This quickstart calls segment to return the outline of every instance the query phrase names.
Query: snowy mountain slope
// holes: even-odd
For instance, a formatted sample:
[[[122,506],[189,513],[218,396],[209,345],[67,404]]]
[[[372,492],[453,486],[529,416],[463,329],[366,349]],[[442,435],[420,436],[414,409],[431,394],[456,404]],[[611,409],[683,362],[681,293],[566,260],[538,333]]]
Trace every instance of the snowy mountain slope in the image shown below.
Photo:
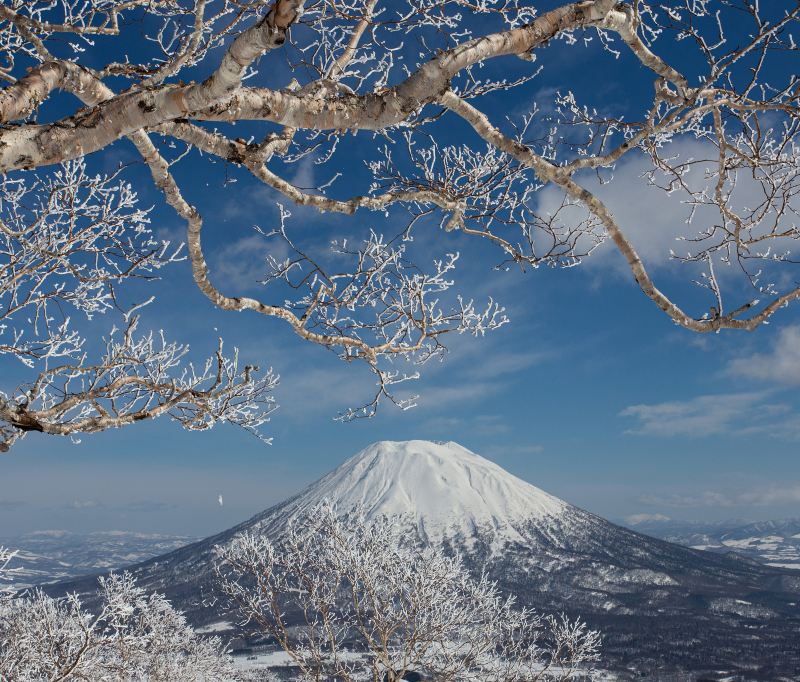
[[[795,644],[800,633],[800,577],[795,572],[766,567],[661,541],[620,527],[543,492],[457,444],[411,441],[375,443],[294,497],[226,532],[133,567],[142,584],[165,593],[199,625],[236,617],[221,610],[213,579],[214,547],[247,530],[278,538],[289,520],[328,497],[344,513],[358,503],[370,515],[397,515],[420,542],[435,542],[460,553],[476,571],[485,570],[520,601],[546,610],[579,613],[604,631],[605,658],[619,669],[647,670],[647,679],[696,679],[695,673],[674,677],[679,669],[735,675],[746,665],[748,679],[774,680],[789,674],[800,676],[800,655]],[[94,587],[91,579],[51,588],[55,592],[69,589],[87,592]],[[663,670],[672,677],[659,677],[654,670]]]
[[[501,541],[523,540],[522,527],[533,521],[545,529],[570,508],[566,503],[510,474],[497,465],[452,442],[446,443],[413,440],[402,442],[378,442],[366,448],[284,505],[278,515],[271,511],[259,516],[256,525],[273,526],[297,515],[307,513],[324,500],[331,500],[343,512],[360,506],[368,519],[383,516],[411,519],[425,540],[438,541],[457,536],[468,538],[490,531]]]

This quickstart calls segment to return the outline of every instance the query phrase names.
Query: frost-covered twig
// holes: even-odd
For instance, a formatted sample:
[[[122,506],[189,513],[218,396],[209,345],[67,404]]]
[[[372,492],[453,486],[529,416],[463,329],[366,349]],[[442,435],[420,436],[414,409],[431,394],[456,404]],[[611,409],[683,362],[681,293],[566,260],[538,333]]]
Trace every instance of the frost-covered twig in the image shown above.
[[[268,286],[283,285],[288,292],[281,310],[289,314],[288,321],[302,337],[335,349],[344,361],[364,360],[377,376],[378,389],[373,400],[362,408],[348,410],[343,416],[344,420],[373,415],[381,399],[385,397],[404,409],[414,402],[395,398],[391,386],[417,377],[416,371],[404,373],[391,368],[395,357],[421,365],[444,351],[443,336],[463,332],[479,337],[508,322],[504,309],[491,299],[482,308],[458,295],[448,295],[455,282],[451,278],[459,257],[457,253],[448,254],[425,271],[406,258],[408,242],[400,238],[391,241],[373,231],[361,244],[352,245],[345,240],[331,242],[331,252],[324,261],[311,256],[295,244],[288,235],[285,222],[290,214],[282,208],[280,228],[266,235],[281,241],[288,255],[280,260],[271,256],[267,259],[268,271],[264,284]]]
[[[21,387],[12,395],[0,394],[0,435],[5,437],[0,443],[0,451],[5,450],[17,439],[31,431],[57,435],[70,435],[96,432],[166,415],[190,430],[205,430],[220,422],[228,422],[254,432],[268,420],[268,416],[275,407],[271,391],[278,382],[270,368],[262,377],[257,376],[258,368],[248,365],[240,367],[237,350],[229,357],[224,355],[221,340],[216,355],[197,367],[186,359],[189,347],[167,340],[164,333],[136,334],[138,318],[133,317],[125,330],[113,329],[106,342],[104,353],[96,363],[91,363],[85,355],[71,363],[54,365],[43,370],[33,383]]]
[[[84,340],[71,318],[78,315],[90,318],[121,307],[115,291],[130,279],[154,278],[158,270],[179,258],[179,249],[155,238],[150,228],[149,210],[139,209],[137,195],[130,183],[120,179],[122,168],[109,175],[90,174],[83,159],[65,163],[53,173],[38,177],[22,174],[7,176],[0,181],[0,354],[11,355],[32,368],[40,360],[52,360],[80,355]]]

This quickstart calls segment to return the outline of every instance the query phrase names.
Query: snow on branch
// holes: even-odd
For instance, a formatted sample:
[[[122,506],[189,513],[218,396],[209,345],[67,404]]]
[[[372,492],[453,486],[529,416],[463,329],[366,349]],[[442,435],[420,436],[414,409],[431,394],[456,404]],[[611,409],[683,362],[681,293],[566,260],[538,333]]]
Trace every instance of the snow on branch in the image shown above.
[[[9,56],[0,71],[0,169],[3,179],[0,251],[0,351],[32,364],[82,356],[85,342],[64,309],[91,315],[122,305],[116,291],[128,277],[146,277],[178,256],[154,240],[146,228],[147,213],[132,206],[133,190],[115,176],[87,178],[82,159],[128,137],[149,168],[156,188],[187,225],[187,244],[194,282],[213,304],[225,310],[248,310],[288,322],[301,338],[336,350],[344,360],[365,360],[377,376],[376,398],[344,417],[370,416],[384,397],[407,408],[414,400],[396,397],[392,386],[417,376],[396,366],[401,357],[420,362],[440,351],[445,332],[483,333],[505,321],[499,308],[445,299],[455,261],[452,230],[496,247],[500,267],[578,266],[605,244],[619,252],[643,294],[680,327],[698,332],[756,328],[800,296],[797,280],[799,91],[794,59],[800,8],[794,0],[709,2],[705,0],[586,0],[540,9],[516,0],[336,0],[132,0],[116,4],[107,0],[13,1],[0,5],[0,44]],[[279,230],[292,256],[286,265],[276,260],[267,282],[289,288],[287,299],[274,304],[216,288],[200,233],[216,230],[191,203],[194,186],[181,187],[171,168],[185,162],[237,164],[287,201],[327,214],[408,216],[401,243],[378,236],[403,229],[353,221],[356,229],[335,235],[344,269],[321,262],[317,249],[296,246]],[[653,226],[615,215],[605,193],[622,169],[633,165],[676,206],[675,247],[661,258],[677,268],[661,268],[638,244],[661,239]],[[588,101],[596,92],[571,89],[569,68],[559,51],[580,49],[597,44],[596,68],[630,97]],[[430,216],[440,225],[432,271],[412,263],[405,246]],[[168,162],[151,141],[152,132],[186,145],[185,153]],[[699,295],[678,301],[654,275],[667,271],[666,284],[685,296],[675,274],[699,285]],[[537,74],[546,69],[564,70],[557,93],[535,88]],[[298,163],[314,168],[313,188],[301,186]],[[66,164],[49,177],[30,178],[39,167]],[[236,123],[247,123],[249,140],[233,132]],[[56,106],[48,106],[59,90],[69,94]],[[366,162],[354,173],[352,158]],[[90,195],[93,211],[80,201]],[[637,191],[625,200],[642,202]]]
[[[3,610],[14,593],[13,584],[14,573],[19,569],[10,567],[11,563],[18,553],[0,545],[0,617],[3,612]]]
[[[74,362],[52,366],[42,370],[34,382],[20,387],[11,395],[0,392],[0,451],[5,451],[17,440],[32,431],[58,435],[73,435],[96,432],[166,415],[189,430],[205,430],[221,422],[227,422],[256,433],[276,407],[271,392],[279,380],[271,369],[259,378],[257,367],[248,365],[241,367],[237,350],[230,356],[224,355],[221,340],[216,355],[199,366],[187,361],[188,346],[169,341],[163,333],[136,334],[138,318],[133,317],[125,330],[111,329],[101,359],[92,364],[85,354]]]
[[[414,398],[400,399],[394,395],[392,386],[418,377],[418,372],[405,373],[392,368],[395,359],[404,359],[420,366],[445,350],[444,336],[454,333],[481,336],[509,322],[504,309],[490,298],[484,306],[477,306],[474,301],[448,294],[456,282],[451,278],[460,254],[452,253],[434,261],[430,269],[424,269],[408,259],[409,241],[400,236],[391,241],[373,231],[361,243],[351,244],[346,240],[333,240],[327,262],[308,254],[290,239],[285,225],[290,213],[281,207],[281,227],[265,236],[279,240],[287,254],[285,258],[267,257],[268,273],[263,283],[268,286],[279,284],[286,285],[289,294],[281,309],[290,312],[290,322],[299,335],[336,350],[343,361],[364,360],[376,375],[378,390],[371,402],[362,407],[349,409],[340,417],[345,420],[374,415],[381,399],[385,397],[404,409],[414,405]]]
[[[198,367],[187,361],[188,346],[167,340],[165,333],[137,335],[138,318],[132,313],[153,300],[125,305],[121,290],[130,279],[154,279],[161,268],[180,259],[180,249],[154,237],[150,228],[149,211],[137,207],[137,196],[130,184],[120,178],[122,168],[109,175],[89,175],[84,160],[66,162],[54,172],[42,176],[8,175],[0,184],[0,354],[16,358],[39,375],[33,381],[10,392],[0,392],[0,451],[8,450],[13,443],[30,431],[71,436],[114,428],[166,414],[189,430],[205,429],[224,421],[257,433],[275,407],[271,392],[278,380],[271,370],[259,378],[255,365],[240,366],[237,351],[226,357],[220,341],[216,355]],[[81,325],[73,319],[76,315],[88,320],[111,311],[122,312],[125,330],[112,329],[100,359],[93,363]]]
[[[168,243],[155,239],[149,226],[149,211],[138,208],[137,194],[129,183],[120,179],[121,169],[109,175],[89,175],[83,159],[64,163],[60,168],[46,175],[15,174],[0,179],[0,354],[11,354],[31,368],[36,361],[78,356],[85,340],[72,328],[70,310],[89,318],[120,307],[115,290],[129,278],[153,278],[157,270],[178,259],[178,251]]]
[[[404,132],[405,148],[400,150],[404,158],[400,161],[390,145],[384,145],[380,152],[384,158],[368,163],[374,179],[370,192],[394,193],[414,191],[442,196],[458,209],[441,217],[440,226],[447,231],[458,229],[467,234],[484,238],[501,248],[508,262],[536,267],[543,265],[566,267],[577,265],[605,240],[606,234],[599,220],[593,216],[568,222],[560,218],[577,202],[566,197],[554,211],[543,211],[539,205],[539,194],[543,184],[532,169],[493,145],[488,145],[481,151],[468,146],[440,145],[435,138],[418,136],[410,132]],[[516,142],[520,145],[526,131],[524,127],[517,133]]]

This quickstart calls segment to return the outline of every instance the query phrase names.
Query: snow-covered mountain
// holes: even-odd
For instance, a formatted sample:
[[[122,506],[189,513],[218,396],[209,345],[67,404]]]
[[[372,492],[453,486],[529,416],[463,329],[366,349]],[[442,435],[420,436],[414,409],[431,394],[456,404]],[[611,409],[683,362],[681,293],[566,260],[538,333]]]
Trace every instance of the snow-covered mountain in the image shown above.
[[[454,537],[472,538],[489,530],[497,542],[522,541],[525,526],[534,521],[543,529],[568,510],[569,505],[505,471],[500,467],[453,442],[448,443],[414,440],[401,442],[382,441],[369,446],[281,507],[280,519],[308,512],[324,500],[332,501],[343,512],[360,506],[368,519],[382,516],[412,519],[423,538],[430,541],[440,541]],[[269,522],[275,515],[270,511],[262,516],[262,522]]]
[[[359,504],[369,516],[384,514],[398,518],[422,542],[437,542],[460,552],[476,571],[485,570],[520,601],[547,610],[579,614],[604,631],[605,659],[619,670],[647,671],[646,679],[695,680],[699,671],[713,680],[718,672],[750,679],[776,680],[789,675],[800,676],[800,653],[796,646],[800,632],[800,573],[679,546],[622,528],[552,496],[455,443],[410,441],[374,443],[296,496],[223,533],[133,567],[142,585],[165,592],[199,626],[236,621],[219,602],[213,578],[214,548],[246,530],[278,538],[291,518],[307,511],[327,497],[342,513]],[[63,584],[51,591],[90,591],[93,580]]]

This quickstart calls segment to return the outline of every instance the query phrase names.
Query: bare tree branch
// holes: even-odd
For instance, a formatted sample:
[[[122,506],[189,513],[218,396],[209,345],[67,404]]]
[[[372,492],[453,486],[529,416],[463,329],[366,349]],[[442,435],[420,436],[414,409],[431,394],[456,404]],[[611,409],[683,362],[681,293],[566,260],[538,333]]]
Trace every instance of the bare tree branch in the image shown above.
[[[434,240],[441,250],[418,265],[411,245],[419,230],[458,231],[498,248],[498,267],[575,267],[608,242],[622,256],[638,287],[675,323],[691,331],[753,330],[800,297],[795,246],[800,235],[798,149],[800,86],[787,61],[799,52],[793,36],[800,18],[797,2],[681,0],[677,2],[586,0],[539,12],[517,0],[407,0],[392,4],[371,0],[188,0],[150,1],[64,0],[60,3],[9,1],[0,6],[0,46],[8,56],[0,74],[0,172],[4,173],[0,238],[0,348],[47,377],[56,358],[86,358],[85,338],[60,306],[70,305],[88,315],[119,308],[128,319],[141,302],[128,301],[120,291],[127,279],[144,277],[179,257],[146,231],[147,212],[133,209],[132,190],[113,177],[77,180],[87,157],[126,137],[133,143],[165,200],[185,222],[194,283],[216,307],[282,319],[302,339],[336,351],[344,361],[364,361],[377,377],[374,398],[344,417],[371,416],[383,398],[408,408],[415,400],[390,388],[417,377],[417,365],[443,352],[446,333],[483,334],[507,321],[495,301],[480,307],[455,291],[452,271],[459,257],[443,233]],[[354,218],[356,236],[336,238],[333,251],[294,237],[283,205],[279,225],[265,231],[264,295],[223,290],[210,268],[206,233],[215,229],[194,206],[193,187],[179,185],[173,166],[202,158],[239,165],[288,203]],[[701,304],[688,296],[642,254],[635,237],[649,226],[626,225],[609,207],[602,190],[620,164],[642,164],[648,185],[676,199],[675,248],[664,254],[700,292]],[[643,76],[652,79],[652,96],[633,105],[585,103],[568,86],[520,113],[517,98],[544,68],[562,68],[550,58],[552,45],[575,50],[596,40],[626,89]],[[304,188],[291,171],[299,162],[328,172],[326,178]],[[71,423],[31,413],[30,428],[58,434]],[[0,426],[6,445],[23,433],[20,416]],[[86,429],[119,424],[111,412],[87,416]],[[133,61],[125,44],[134,25],[145,36]],[[67,211],[59,196],[87,192],[92,200]],[[35,170],[60,164],[65,189]],[[80,104],[50,107],[59,91],[72,94]],[[234,123],[246,123],[251,139],[237,138]],[[526,59],[526,67],[508,69],[508,55]],[[170,143],[161,152],[149,137],[155,133]],[[9,396],[4,407],[9,418],[19,404]],[[37,192],[42,195],[34,211],[24,201]],[[168,150],[174,141],[186,148],[173,159]],[[364,162],[363,173],[353,171],[353,152]],[[170,402],[154,384],[155,405]],[[405,358],[416,366],[404,372],[396,363]],[[128,203],[111,211],[108,203],[118,198]],[[674,60],[677,42],[688,58]],[[473,131],[452,135],[464,121]],[[93,40],[105,40],[102,58]],[[346,134],[360,132],[358,145]]]

